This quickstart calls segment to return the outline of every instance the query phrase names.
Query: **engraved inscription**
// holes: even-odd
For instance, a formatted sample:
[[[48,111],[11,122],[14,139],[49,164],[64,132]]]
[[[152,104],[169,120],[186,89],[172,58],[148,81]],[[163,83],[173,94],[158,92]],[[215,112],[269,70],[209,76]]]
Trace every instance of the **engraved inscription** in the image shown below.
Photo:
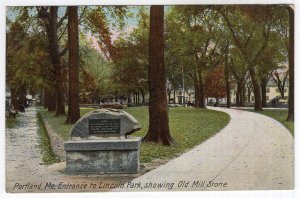
[[[92,134],[119,134],[120,132],[120,119],[89,119],[89,133]]]

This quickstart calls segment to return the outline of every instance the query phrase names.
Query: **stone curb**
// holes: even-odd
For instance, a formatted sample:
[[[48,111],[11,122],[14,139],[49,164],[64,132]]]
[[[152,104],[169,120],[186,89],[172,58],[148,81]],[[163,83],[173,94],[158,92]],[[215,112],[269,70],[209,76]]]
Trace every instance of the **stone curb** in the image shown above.
[[[51,146],[54,153],[56,155],[61,159],[59,160],[65,161],[66,157],[66,153],[64,147],[64,139],[57,135],[54,131],[54,130],[48,122],[40,112],[37,112],[41,117],[51,142]]]

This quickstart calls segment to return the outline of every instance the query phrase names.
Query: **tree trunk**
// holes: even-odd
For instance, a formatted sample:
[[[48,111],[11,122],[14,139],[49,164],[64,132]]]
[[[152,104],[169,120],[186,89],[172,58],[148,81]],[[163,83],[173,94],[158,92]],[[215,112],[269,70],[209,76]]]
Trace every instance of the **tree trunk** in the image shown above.
[[[237,80],[237,85],[236,100],[236,106],[238,107],[242,107],[244,105],[243,94],[243,80],[239,80],[238,82]]]
[[[200,67],[198,71],[199,73],[198,72],[199,78],[199,108],[206,108],[205,103],[205,88],[203,75],[202,70]]]
[[[50,92],[49,90],[48,97],[48,111],[55,111],[56,109],[56,96],[55,92],[51,90]]]
[[[54,70],[55,81],[56,101],[56,116],[61,115],[65,115],[64,99],[63,94],[63,84],[62,79],[63,72],[61,67],[59,49],[58,38],[57,34],[58,26],[58,20],[57,22],[58,17],[57,12],[58,14],[58,6],[51,6],[50,8],[50,12],[48,18],[48,26],[46,26],[47,33],[49,46],[49,51],[51,62],[53,66]],[[51,102],[51,105],[55,102],[51,101]]]
[[[79,47],[78,26],[78,13],[77,6],[68,6],[68,36],[69,58],[69,101],[68,114],[67,121],[65,122],[73,124],[80,118],[79,99],[79,79],[78,75],[79,71],[78,72],[79,62]]]
[[[57,86],[58,90],[57,88],[56,99],[57,103],[56,106],[56,112],[55,116],[65,115],[65,102],[63,92],[63,86],[62,88],[61,84]]]
[[[266,94],[267,86],[268,79],[264,79],[266,78],[262,79],[261,80],[261,87],[262,101],[262,107],[267,107],[267,98]]]
[[[141,92],[142,98],[142,104],[145,104],[145,94],[142,90]]]
[[[230,90],[231,92],[230,87],[230,70],[229,65],[227,61],[227,52],[226,55],[225,69],[224,72],[225,72],[224,76],[225,74],[226,90],[226,94],[227,102],[226,106],[227,108],[231,108],[231,95]]]
[[[199,100],[200,96],[199,98],[199,81],[197,75],[198,77],[197,72],[195,67],[194,70],[194,79],[193,77],[194,83],[195,95],[195,99],[194,106],[195,108],[199,108],[199,102],[200,104]]]
[[[241,97],[240,95],[241,100],[241,104],[242,108],[244,106],[246,105],[244,105],[246,96],[245,95],[245,86],[244,81],[241,86]]]
[[[249,66],[251,67],[249,69],[252,82],[253,86],[255,102],[255,106],[254,110],[257,111],[262,111],[262,103],[261,90],[259,82],[256,76],[255,70],[253,66]]]
[[[173,104],[176,104],[176,89],[174,87],[173,93],[174,99]]]
[[[137,100],[136,93],[135,91],[133,94],[133,100],[134,104],[137,104]]]
[[[153,142],[165,145],[170,145],[174,143],[174,139],[170,135],[167,103],[166,82],[165,76],[164,55],[164,6],[155,5],[150,7],[150,24],[149,47],[149,60],[148,75],[149,97],[149,127],[147,135],[142,139],[147,142]]]
[[[281,98],[284,99],[285,95],[285,88],[283,86],[282,89],[280,91]]]
[[[286,121],[294,121],[294,12],[293,8],[289,7],[288,9],[289,13],[289,48],[288,52],[289,60],[289,87],[288,106],[288,115]]]
[[[18,96],[19,94],[18,98],[19,96],[18,105],[22,105],[27,106],[27,104],[26,97],[27,93],[26,89],[24,85],[22,85],[19,90],[19,92]]]
[[[128,99],[128,104],[131,104],[132,102],[131,97],[131,93],[129,93],[127,97]]]
[[[11,107],[11,108],[16,109],[14,110],[18,109],[17,93],[17,91],[12,85],[11,88],[11,105],[10,103]]]
[[[43,91],[42,102],[43,100],[43,106],[45,109],[49,107],[48,106],[49,100],[48,102],[49,98],[49,93],[48,88],[44,88]]]
[[[137,96],[138,104],[140,104],[140,94],[141,93],[137,92]]]
[[[251,101],[251,87],[248,87],[247,90],[247,100],[249,104]]]

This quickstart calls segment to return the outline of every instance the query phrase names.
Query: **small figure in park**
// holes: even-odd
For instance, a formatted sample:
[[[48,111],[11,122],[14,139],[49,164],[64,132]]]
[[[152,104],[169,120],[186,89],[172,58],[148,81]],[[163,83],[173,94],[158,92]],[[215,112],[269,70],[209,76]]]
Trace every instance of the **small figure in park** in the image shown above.
[[[19,104],[19,111],[24,113],[25,111],[25,106],[23,104]]]
[[[9,112],[9,118],[11,118],[15,119],[16,117],[17,112],[14,107],[13,105],[12,105]]]

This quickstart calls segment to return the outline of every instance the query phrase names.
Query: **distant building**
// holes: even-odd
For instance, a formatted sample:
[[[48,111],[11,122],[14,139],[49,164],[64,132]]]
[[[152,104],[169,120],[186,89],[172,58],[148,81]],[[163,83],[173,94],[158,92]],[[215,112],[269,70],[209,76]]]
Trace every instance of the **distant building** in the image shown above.
[[[271,107],[272,100],[278,100],[280,101],[282,105],[287,105],[288,96],[289,92],[288,85],[288,80],[286,81],[284,91],[284,98],[281,98],[281,95],[276,83],[271,79],[268,82],[266,90],[266,101]],[[255,101],[254,93],[253,88],[250,88],[250,95],[249,93],[249,89],[246,88],[245,93],[245,99],[244,101],[245,105],[253,105]],[[231,92],[231,102],[232,104],[236,104],[236,86]]]

